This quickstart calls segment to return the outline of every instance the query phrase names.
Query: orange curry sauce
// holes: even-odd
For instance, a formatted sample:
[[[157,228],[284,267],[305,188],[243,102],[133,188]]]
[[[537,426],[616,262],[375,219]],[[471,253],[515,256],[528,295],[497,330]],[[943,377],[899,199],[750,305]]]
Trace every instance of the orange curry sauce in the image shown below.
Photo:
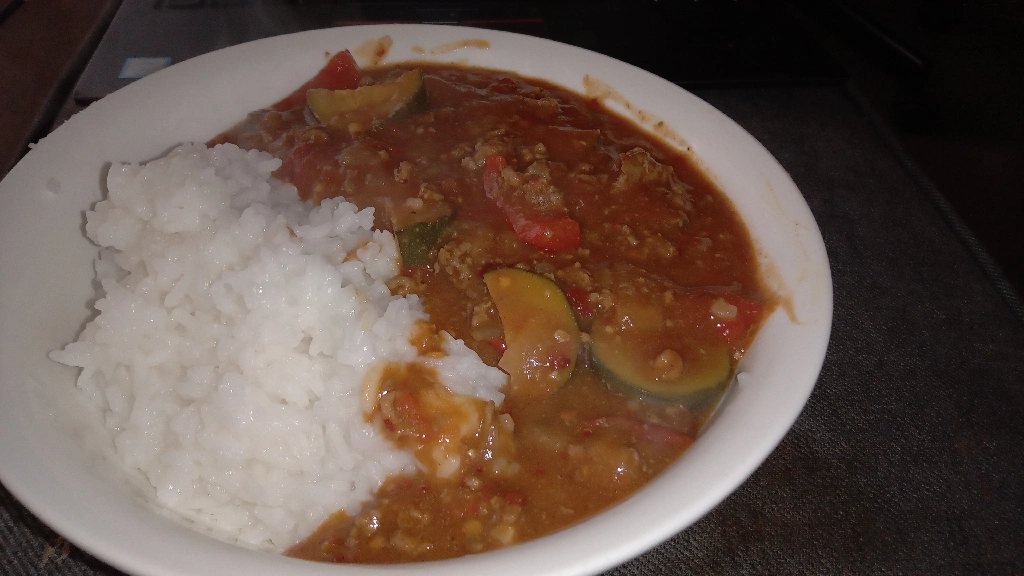
[[[499,365],[507,336],[484,280],[484,273],[513,266],[553,280],[570,304],[584,344],[574,364],[557,355],[535,360],[572,375],[555,386],[509,385],[501,406],[448,393],[429,369],[390,365],[381,374],[376,406],[367,414],[395,444],[412,449],[423,464],[423,472],[389,479],[358,515],[335,514],[288,555],[333,562],[403,562],[453,557],[522,542],[574,524],[626,498],[677,459],[691,443],[735,373],[735,367],[772,304],[761,283],[750,237],[727,199],[689,159],[593,101],[546,82],[525,79],[506,72],[426,64],[353,71],[356,86],[384,84],[418,68],[426,97],[380,121],[319,122],[299,97],[279,109],[260,110],[215,140],[268,151],[285,160],[277,175],[295,184],[301,196],[314,202],[340,194],[361,207],[373,206],[378,227],[415,233],[420,252],[390,287],[397,293],[418,293],[434,326],[422,326],[413,340],[424,353],[442,354],[436,333],[441,329],[462,340],[492,366]],[[680,376],[697,356],[720,353],[726,378],[706,391],[672,398],[642,392],[591,352],[594,330],[637,357],[655,382]]]

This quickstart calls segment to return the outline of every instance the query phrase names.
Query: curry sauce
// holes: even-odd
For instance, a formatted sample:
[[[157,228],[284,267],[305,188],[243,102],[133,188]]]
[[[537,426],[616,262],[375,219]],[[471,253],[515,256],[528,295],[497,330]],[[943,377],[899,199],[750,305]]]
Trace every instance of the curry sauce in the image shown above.
[[[360,71],[340,53],[334,60],[340,80],[310,87],[324,90],[307,104],[300,92],[272,108],[258,111],[215,140],[268,151],[284,160],[277,176],[294,184],[302,198],[315,202],[340,195],[360,207],[374,207],[377,226],[397,234],[405,269],[391,284],[392,292],[418,295],[431,320],[413,338],[422,351],[437,353],[436,332],[445,331],[512,376],[501,405],[450,394],[429,369],[389,365],[376,381],[367,415],[394,444],[415,451],[423,472],[389,479],[358,515],[336,514],[287,554],[333,562],[400,562],[447,558],[522,542],[564,528],[621,501],[666,468],[690,446],[734,376],[738,363],[773,304],[760,281],[751,238],[730,203],[688,155],[664,144],[595,101],[548,83],[500,71],[416,63]],[[505,301],[494,294],[498,280],[517,297]]]

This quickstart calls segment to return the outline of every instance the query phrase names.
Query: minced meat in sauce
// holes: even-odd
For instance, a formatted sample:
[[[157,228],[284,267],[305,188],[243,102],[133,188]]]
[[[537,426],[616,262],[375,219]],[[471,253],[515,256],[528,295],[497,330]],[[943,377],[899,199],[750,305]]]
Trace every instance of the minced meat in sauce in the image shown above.
[[[664,144],[594,101],[549,83],[492,70],[429,64],[409,64],[359,71],[345,51],[331,60],[341,78],[307,101],[300,91],[272,108],[256,112],[214,141],[269,151],[284,160],[276,176],[293,183],[302,197],[316,202],[339,194],[361,207],[374,207],[377,226],[397,233],[405,267],[390,287],[397,293],[418,293],[433,325],[422,325],[413,339],[424,353],[444,354],[435,334],[441,329],[462,340],[487,363],[504,368],[512,377],[501,406],[448,392],[426,367],[388,366],[381,372],[368,414],[395,444],[413,449],[424,471],[389,479],[358,515],[336,514],[287,554],[308,559],[341,562],[403,562],[453,557],[522,542],[571,525],[622,500],[666,468],[688,448],[732,378],[738,362],[772,304],[760,281],[750,237],[731,205],[688,156]]]

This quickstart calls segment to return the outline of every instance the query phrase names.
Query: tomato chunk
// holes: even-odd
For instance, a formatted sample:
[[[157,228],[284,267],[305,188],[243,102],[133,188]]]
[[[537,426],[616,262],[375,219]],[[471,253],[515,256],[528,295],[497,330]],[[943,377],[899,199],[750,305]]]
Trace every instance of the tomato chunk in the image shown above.
[[[496,192],[498,185],[498,180],[503,169],[508,166],[507,160],[501,155],[493,154],[486,159],[482,178],[485,190],[489,197]]]
[[[580,246],[581,236],[578,222],[569,216],[561,197],[550,185],[544,184],[538,176],[520,175],[514,180],[507,177],[504,171],[508,166],[507,160],[501,155],[492,155],[486,160],[482,178],[486,195],[501,208],[516,234],[523,241],[545,250],[554,251],[570,249]],[[543,198],[539,202],[534,198]]]
[[[579,316],[586,319],[592,318],[595,313],[595,309],[590,300],[590,293],[582,288],[575,286],[571,286],[565,292],[566,297]]]
[[[336,53],[327,64],[312,78],[291,94],[273,105],[273,109],[279,111],[289,110],[298,106],[305,105],[306,101],[306,93],[309,89],[318,88],[333,90],[344,90],[358,87],[361,77],[361,73],[349,49]]]
[[[337,194],[336,190],[340,185],[341,174],[334,161],[334,157],[337,153],[336,149],[314,143],[306,143],[295,147],[284,158],[281,166],[274,175],[284,181],[289,182],[295,186],[301,199],[308,200],[318,203],[322,200]]]
[[[745,298],[730,292],[722,292],[716,295],[729,304],[735,307],[735,313],[733,318],[728,320],[717,320],[716,324],[722,335],[729,344],[733,345],[747,334],[754,324],[761,318],[765,306],[762,302]]]

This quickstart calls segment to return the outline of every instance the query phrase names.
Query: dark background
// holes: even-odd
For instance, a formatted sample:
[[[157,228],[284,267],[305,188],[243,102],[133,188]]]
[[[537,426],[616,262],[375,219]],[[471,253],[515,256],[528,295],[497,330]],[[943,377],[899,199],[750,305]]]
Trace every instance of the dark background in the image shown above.
[[[1019,292],[1024,285],[1024,244],[1020,236],[1024,220],[1024,54],[1024,2],[1013,0],[954,1],[946,0],[919,1],[851,0],[845,3],[928,58],[931,71],[920,78],[905,67],[887,65],[887,58],[826,24],[820,27],[818,37],[847,69],[851,83],[894,130],[907,154],[920,166],[1000,265]]]

